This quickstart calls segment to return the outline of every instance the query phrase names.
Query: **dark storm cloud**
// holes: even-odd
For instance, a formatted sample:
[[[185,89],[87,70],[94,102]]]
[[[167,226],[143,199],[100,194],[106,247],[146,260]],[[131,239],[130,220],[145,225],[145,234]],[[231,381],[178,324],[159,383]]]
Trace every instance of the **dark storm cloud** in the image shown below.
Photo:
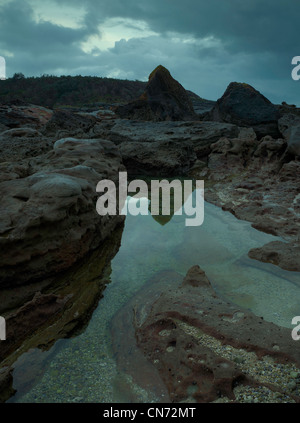
[[[297,29],[299,24],[300,4],[298,0],[190,0],[184,1],[180,0],[87,0],[85,4],[87,8],[86,23],[88,25],[92,16],[93,29],[96,21],[100,24],[107,17],[125,17],[146,20],[152,29],[160,33],[171,31],[194,34],[195,36],[202,37],[213,35],[224,40],[227,46],[233,50],[260,51],[279,51],[284,52],[294,46],[297,41]],[[80,1],[62,0],[66,4],[80,4]],[[58,0],[57,5],[62,1]]]
[[[61,5],[67,5],[75,9],[84,5],[80,27],[73,29],[57,25],[46,20],[37,23],[33,17],[33,12],[28,1],[4,2],[0,9],[0,50],[11,52],[15,55],[7,60],[9,73],[21,71],[28,75],[39,75],[44,73],[113,76],[134,79],[145,79],[153,67],[161,63],[169,68],[171,72],[186,88],[191,89],[204,97],[216,99],[222,94],[228,83],[234,80],[250,83],[275,102],[284,101],[298,103],[299,84],[291,79],[291,58],[300,54],[300,46],[298,40],[298,18],[300,14],[300,2],[295,0],[124,0],[53,0],[42,2],[46,8],[47,3],[56,4],[57,14],[61,14]],[[101,34],[101,28],[109,18],[132,19],[125,25],[134,27],[136,21],[144,21],[156,35],[121,40],[122,35],[111,49],[102,51],[95,46],[94,55],[84,53],[79,45],[93,34]],[[207,37],[210,41],[202,42]]]
[[[88,34],[85,28],[77,30],[55,25],[47,21],[38,23],[34,21],[32,8],[26,2],[14,1],[2,5],[0,11],[0,51],[13,53],[13,57],[8,56],[7,61],[7,75],[11,77],[13,73],[21,71],[27,75],[39,75],[45,73],[50,73],[58,67],[63,67],[71,63],[70,58],[75,58],[84,56],[83,52],[75,44],[83,39]]]
[[[55,25],[49,22],[42,22],[38,23],[33,20],[32,8],[25,2],[14,1],[3,5],[0,10],[0,44],[2,48],[10,49],[14,52],[27,51],[32,54],[43,52],[46,50],[56,51],[81,40],[89,33],[85,28],[77,30]]]
[[[297,54],[300,10],[300,0],[189,0],[185,1],[179,0],[165,0],[115,1],[104,0],[103,9],[108,16],[125,16],[146,20],[152,29],[160,33],[165,33],[169,31],[173,31],[192,34],[196,37],[202,37],[213,36],[221,40],[228,51],[234,55],[242,52],[250,54],[264,54],[269,55],[270,67],[264,71],[275,73],[279,76],[284,76],[290,67],[290,58]],[[99,2],[90,0],[90,7],[94,7]]]
[[[299,43],[297,43],[300,11],[300,0],[185,0],[138,0],[118,1],[104,0],[100,2],[96,0],[90,0],[86,3],[89,11],[100,9],[99,23],[104,16],[115,17],[128,17],[145,20],[153,30],[162,34],[168,31],[175,31],[184,34],[192,34],[196,37],[202,37],[213,36],[221,40],[228,52],[234,56],[241,53],[250,54],[256,56],[267,55],[269,60],[266,68],[261,70],[261,75],[267,75],[271,77],[285,77],[290,71],[290,65],[291,57],[297,55]]]

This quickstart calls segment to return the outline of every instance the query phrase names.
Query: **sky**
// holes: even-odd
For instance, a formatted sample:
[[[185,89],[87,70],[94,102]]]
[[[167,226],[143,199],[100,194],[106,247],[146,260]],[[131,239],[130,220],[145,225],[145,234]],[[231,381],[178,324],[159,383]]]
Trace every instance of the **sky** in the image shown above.
[[[300,82],[292,79],[292,57],[300,55],[299,28],[300,0],[42,0],[0,0],[0,55],[6,59],[6,77],[12,77],[15,72],[21,72],[26,76],[39,76],[43,74],[60,75],[87,75],[146,81],[152,70],[160,64],[168,68],[174,78],[186,88],[207,99],[215,100],[221,97],[229,83],[233,81],[249,83],[275,103],[285,102],[300,105]]]

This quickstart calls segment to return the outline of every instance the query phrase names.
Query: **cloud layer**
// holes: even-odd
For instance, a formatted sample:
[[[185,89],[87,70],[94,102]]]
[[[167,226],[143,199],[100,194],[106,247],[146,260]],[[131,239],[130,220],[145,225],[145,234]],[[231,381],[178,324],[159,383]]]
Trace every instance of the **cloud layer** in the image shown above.
[[[297,20],[300,10],[299,0],[209,0],[150,0],[88,0],[84,2],[77,0],[51,0],[42,2],[35,0],[0,0],[0,54],[6,58],[8,76],[21,71],[27,76],[46,74],[93,75],[145,80],[153,68],[160,64],[166,66],[181,84],[205,98],[218,99],[231,81],[248,82],[274,102],[285,101],[299,105],[300,81],[293,81],[291,77],[291,58],[300,54]]]

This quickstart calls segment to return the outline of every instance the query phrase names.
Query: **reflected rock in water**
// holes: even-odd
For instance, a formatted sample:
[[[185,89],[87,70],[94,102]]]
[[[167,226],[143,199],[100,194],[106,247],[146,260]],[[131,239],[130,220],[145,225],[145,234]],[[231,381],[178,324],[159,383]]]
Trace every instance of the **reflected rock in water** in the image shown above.
[[[20,356],[28,351],[34,351],[38,348],[43,351],[48,351],[58,339],[76,336],[84,331],[99,301],[106,286],[110,282],[111,266],[111,261],[119,250],[124,224],[117,228],[112,236],[105,241],[103,245],[67,271],[48,281],[48,286],[40,291],[35,293],[31,299],[13,309],[2,310],[2,314],[6,318],[7,334],[7,341],[1,342],[0,353],[0,401],[6,401],[12,393],[11,387],[12,383],[13,369],[17,360],[21,361]],[[35,366],[30,368],[24,378],[29,387],[37,374],[41,374],[44,361],[49,357],[46,353],[42,359],[34,358]],[[12,294],[18,297],[17,287]]]
[[[179,212],[181,208],[183,208],[189,197],[196,189],[196,180],[187,180],[185,186],[184,179],[165,179],[158,181],[160,185],[163,181],[163,184],[159,186],[158,195],[153,194],[154,190],[152,182],[157,182],[155,180],[145,179],[140,179],[146,183],[148,188],[147,190],[148,196],[148,211],[156,222],[163,226],[170,222],[176,212]],[[128,192],[128,196],[135,198],[137,201],[136,207],[140,209],[145,193],[146,192],[140,193],[142,192],[134,193]],[[156,214],[153,213],[153,208],[156,208]],[[172,183],[178,184],[176,189]],[[152,195],[156,196],[153,201]]]

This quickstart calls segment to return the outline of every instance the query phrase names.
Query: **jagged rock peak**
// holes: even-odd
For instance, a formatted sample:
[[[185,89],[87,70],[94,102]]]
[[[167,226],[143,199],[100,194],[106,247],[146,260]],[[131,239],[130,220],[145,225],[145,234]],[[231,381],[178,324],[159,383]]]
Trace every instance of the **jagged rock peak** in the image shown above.
[[[181,84],[173,78],[168,70],[160,64],[150,73],[148,83],[144,92],[139,99],[128,104],[117,108],[116,112],[120,117],[125,118],[141,120],[151,120],[155,121],[174,120],[196,120],[197,118],[193,108],[193,106],[188,94]]]

